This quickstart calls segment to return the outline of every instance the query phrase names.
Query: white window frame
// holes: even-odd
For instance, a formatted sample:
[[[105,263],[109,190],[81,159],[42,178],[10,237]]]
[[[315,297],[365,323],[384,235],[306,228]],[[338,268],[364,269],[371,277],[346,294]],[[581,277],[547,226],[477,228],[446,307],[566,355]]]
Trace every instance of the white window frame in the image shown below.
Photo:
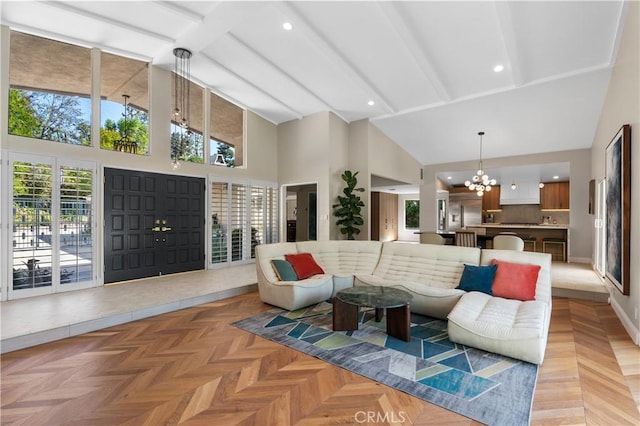
[[[98,171],[96,162],[75,160],[59,157],[23,153],[9,152],[5,175],[7,179],[13,179],[13,162],[24,162],[50,164],[52,168],[52,206],[51,210],[52,220],[52,251],[51,256],[52,282],[51,286],[30,289],[13,290],[13,283],[12,266],[13,252],[12,239],[10,235],[13,228],[13,215],[10,211],[13,205],[13,189],[9,189],[3,199],[7,218],[6,234],[4,247],[7,255],[7,271],[2,288],[2,295],[7,295],[7,299],[2,300],[10,300],[96,287],[98,283],[98,270],[102,265],[97,248],[98,239],[97,234],[97,204],[98,198],[97,189]],[[60,284],[60,235],[59,231],[60,217],[60,175],[59,170],[60,166],[77,167],[91,169],[93,174],[92,191],[92,196],[95,201],[91,204],[91,230],[93,238],[91,242],[92,264],[92,280],[65,284]]]

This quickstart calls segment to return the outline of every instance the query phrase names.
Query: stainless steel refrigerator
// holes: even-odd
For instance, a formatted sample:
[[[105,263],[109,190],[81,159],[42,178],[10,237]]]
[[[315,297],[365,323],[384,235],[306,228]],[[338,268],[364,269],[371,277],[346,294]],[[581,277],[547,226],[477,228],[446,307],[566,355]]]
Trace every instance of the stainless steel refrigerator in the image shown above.
[[[450,199],[449,206],[449,231],[453,231],[461,229],[467,226],[476,226],[482,224],[482,199]]]

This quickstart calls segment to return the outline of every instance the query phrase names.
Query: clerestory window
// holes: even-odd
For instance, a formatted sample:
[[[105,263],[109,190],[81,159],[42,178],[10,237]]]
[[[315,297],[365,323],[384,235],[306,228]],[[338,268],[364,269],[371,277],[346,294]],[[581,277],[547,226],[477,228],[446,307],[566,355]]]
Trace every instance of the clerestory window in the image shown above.
[[[9,79],[9,134],[76,145],[91,146],[91,56],[90,49],[13,31],[10,36]]]

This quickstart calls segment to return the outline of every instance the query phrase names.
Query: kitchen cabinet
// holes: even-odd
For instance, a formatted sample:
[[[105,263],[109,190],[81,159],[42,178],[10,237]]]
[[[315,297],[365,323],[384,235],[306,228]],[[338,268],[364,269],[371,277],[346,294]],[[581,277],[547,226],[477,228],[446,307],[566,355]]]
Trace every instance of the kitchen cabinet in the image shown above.
[[[485,191],[482,200],[482,210],[491,212],[492,211],[501,211],[500,202],[500,186],[498,185],[496,186],[492,186],[491,191]]]
[[[398,239],[398,198],[397,194],[386,193],[382,192],[371,192],[371,240],[388,241],[394,241]]]
[[[570,182],[551,182],[545,184],[543,188],[540,188],[540,206],[541,210],[570,210]]]

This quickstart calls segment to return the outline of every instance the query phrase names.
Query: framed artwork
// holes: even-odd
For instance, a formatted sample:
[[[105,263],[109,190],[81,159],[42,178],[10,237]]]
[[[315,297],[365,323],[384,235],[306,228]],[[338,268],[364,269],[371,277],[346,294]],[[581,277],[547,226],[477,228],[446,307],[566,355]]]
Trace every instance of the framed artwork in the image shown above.
[[[608,145],[606,149],[605,162],[606,196],[606,279],[610,282],[623,294],[628,295],[630,286],[629,278],[630,268],[630,213],[631,191],[630,187],[631,179],[631,129],[630,125],[623,125]]]

